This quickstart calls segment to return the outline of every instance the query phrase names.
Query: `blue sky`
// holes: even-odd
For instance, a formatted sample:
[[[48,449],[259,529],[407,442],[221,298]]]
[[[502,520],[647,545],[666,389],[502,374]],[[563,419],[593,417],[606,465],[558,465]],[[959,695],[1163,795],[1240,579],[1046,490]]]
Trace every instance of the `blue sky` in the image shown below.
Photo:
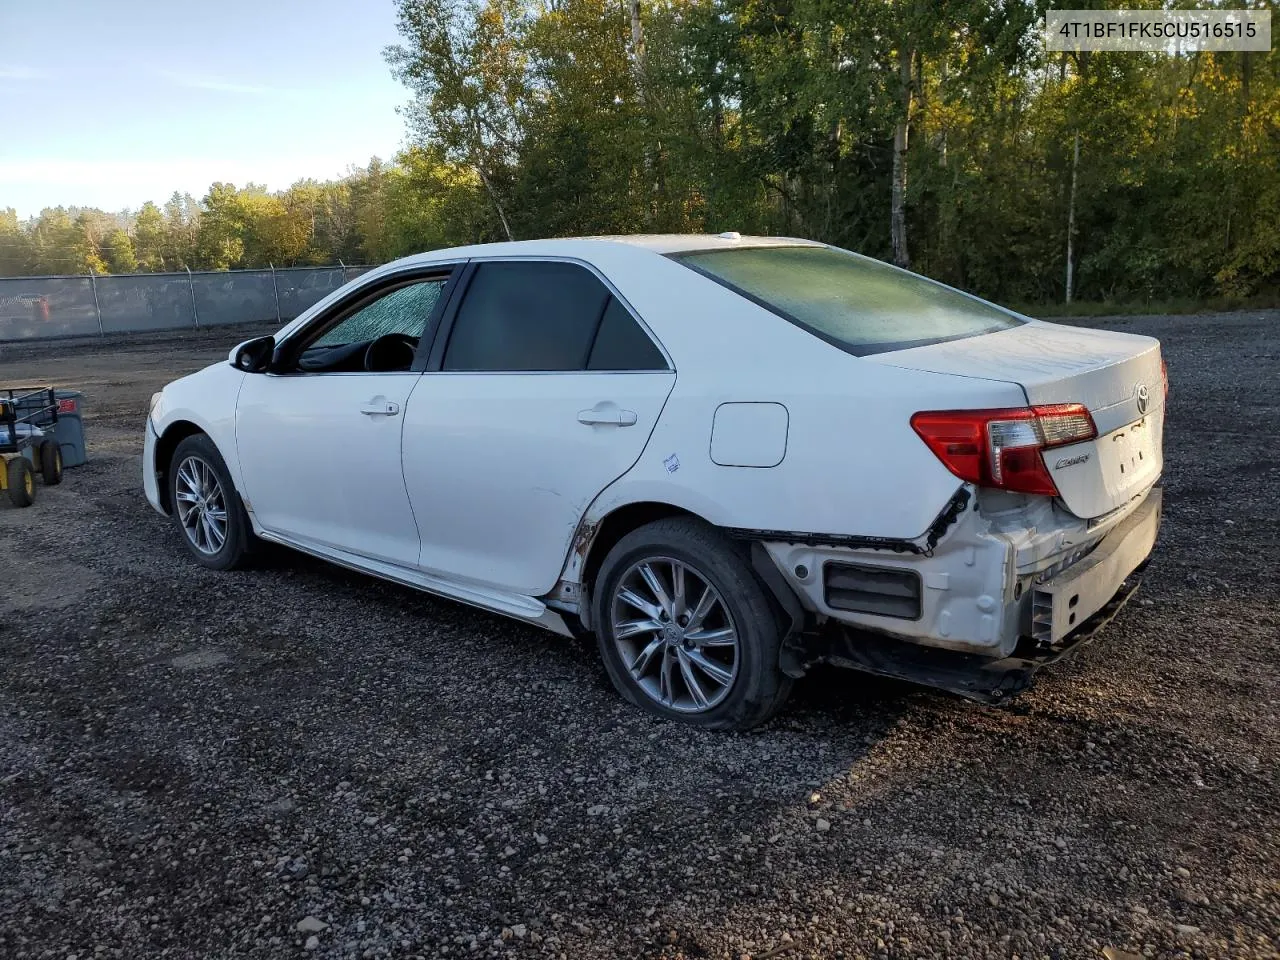
[[[177,189],[201,198],[212,181],[257,182],[278,190],[303,177],[332,178],[376,155],[386,160],[403,144],[404,122],[394,109],[408,100],[407,91],[391,77],[381,49],[397,41],[392,0],[139,0],[0,0],[0,209],[13,206],[23,218],[60,204],[135,209],[148,199],[162,202]]]

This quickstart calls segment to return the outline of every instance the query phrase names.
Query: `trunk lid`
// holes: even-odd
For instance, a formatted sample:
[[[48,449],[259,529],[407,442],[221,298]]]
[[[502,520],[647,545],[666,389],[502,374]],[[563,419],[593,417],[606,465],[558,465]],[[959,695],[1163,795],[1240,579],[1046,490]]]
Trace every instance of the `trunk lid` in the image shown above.
[[[864,357],[869,362],[965,377],[1017,383],[1031,405],[1082,403],[1090,410],[1099,436],[1090,441],[1045,450],[1045,462],[1066,507],[1080,518],[1091,519],[1112,513],[1146,491],[1161,475],[1164,402],[1164,379],[1159,340],[1147,337],[1033,321],[1019,327],[979,336]]]

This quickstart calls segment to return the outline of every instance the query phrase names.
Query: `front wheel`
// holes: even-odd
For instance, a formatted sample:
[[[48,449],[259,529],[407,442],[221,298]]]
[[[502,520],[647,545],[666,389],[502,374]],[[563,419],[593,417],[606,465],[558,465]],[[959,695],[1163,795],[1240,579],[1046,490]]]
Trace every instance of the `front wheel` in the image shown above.
[[[792,683],[777,666],[782,632],[767,595],[740,550],[720,532],[696,519],[681,517],[655,521],[628,534],[607,554],[596,582],[591,610],[602,656],[612,682],[628,700],[659,715],[714,729],[746,729],[770,719],[784,703]]]
[[[169,489],[174,518],[189,552],[198,563],[211,569],[228,570],[241,565],[249,552],[253,535],[241,501],[232,483],[224,461],[211,439],[202,433],[182,439],[174,453],[168,474]]]

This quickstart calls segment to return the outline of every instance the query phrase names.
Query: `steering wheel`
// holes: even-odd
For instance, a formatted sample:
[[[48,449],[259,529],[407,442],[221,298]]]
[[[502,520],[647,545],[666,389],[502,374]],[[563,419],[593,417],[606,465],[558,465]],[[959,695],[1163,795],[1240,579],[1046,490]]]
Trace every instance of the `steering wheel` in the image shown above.
[[[364,354],[364,369],[369,372],[386,372],[407,370],[412,366],[417,346],[417,339],[403,333],[389,333],[378,337],[369,344]]]

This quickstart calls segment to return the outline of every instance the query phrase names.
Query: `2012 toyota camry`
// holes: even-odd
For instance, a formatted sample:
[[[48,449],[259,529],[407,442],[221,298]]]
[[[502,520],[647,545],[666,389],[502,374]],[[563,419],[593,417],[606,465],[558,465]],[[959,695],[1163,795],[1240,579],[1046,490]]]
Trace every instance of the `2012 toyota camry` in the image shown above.
[[[153,397],[146,427],[144,482],[147,499],[172,520],[194,560],[216,570],[238,566],[260,541],[273,541],[368,573],[568,634],[595,634],[608,675],[626,698],[659,714],[715,728],[744,728],[765,720],[781,707],[794,679],[816,662],[837,663],[992,700],[1024,687],[1035,669],[1075,648],[1127,598],[1154,545],[1160,521],[1165,374],[1158,340],[1035,321],[901,269],[817,242],[724,234],[546,240],[445,249],[384,265],[339,289],[275,334],[238,345],[225,361],[174,382]]]

